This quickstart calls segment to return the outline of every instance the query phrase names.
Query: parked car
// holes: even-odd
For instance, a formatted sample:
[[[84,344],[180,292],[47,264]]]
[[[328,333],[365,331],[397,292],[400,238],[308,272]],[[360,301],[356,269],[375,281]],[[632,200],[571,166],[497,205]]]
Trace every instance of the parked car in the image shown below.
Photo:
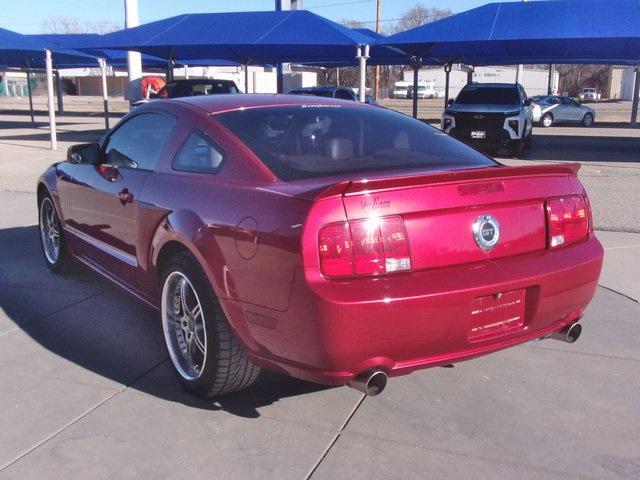
[[[395,82],[394,87],[392,94],[392,97],[396,99],[404,99],[409,98],[409,88],[412,88],[412,83],[400,81],[401,82]]]
[[[209,79],[198,78],[200,79],[190,79],[176,80],[169,82],[156,94],[152,94],[150,99],[141,100],[133,103],[132,107],[137,107],[155,99],[177,98],[202,95],[223,94],[234,94],[241,93],[235,82],[231,80]]]
[[[595,121],[595,111],[592,109],[569,97],[557,96],[545,96],[532,99],[532,105],[534,105],[533,116],[533,121],[540,124],[545,127],[549,127],[554,124],[573,123],[577,123],[587,127],[592,126]]]
[[[580,101],[585,102],[591,101],[592,102],[598,102],[601,98],[601,94],[594,88],[583,88],[581,92],[579,93],[579,97]]]
[[[381,392],[389,376],[407,374],[418,369],[457,362],[536,339],[551,337],[571,342],[580,334],[579,319],[595,293],[604,252],[594,233],[589,202],[574,163],[507,167],[428,125],[395,111],[331,98],[266,95],[210,95],[151,102],[126,115],[100,143],[71,146],[66,160],[48,167],[38,182],[39,233],[45,265],[56,273],[73,257],[158,311],[171,363],[184,388],[197,395],[212,396],[250,386],[262,367],[328,385],[349,385],[371,395]]]
[[[442,127],[443,131],[463,141],[476,147],[494,152],[506,149],[513,155],[518,156],[531,144],[533,120],[532,107],[524,89],[520,84],[492,83],[470,83],[463,88],[455,100],[452,100],[442,116]]]
[[[353,101],[358,101],[358,95],[352,89],[343,87],[308,87],[306,88],[301,88],[292,90],[288,93],[292,95],[309,95],[330,98],[334,98]],[[365,96],[365,103],[369,103],[374,105],[378,105],[371,95],[367,94]]]

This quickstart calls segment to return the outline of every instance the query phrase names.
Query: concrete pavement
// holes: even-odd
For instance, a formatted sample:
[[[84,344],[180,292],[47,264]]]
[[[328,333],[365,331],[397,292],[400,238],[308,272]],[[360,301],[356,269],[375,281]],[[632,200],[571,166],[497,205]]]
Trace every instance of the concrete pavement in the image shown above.
[[[80,266],[64,277],[50,275],[40,259],[33,189],[40,170],[55,157],[46,150],[46,139],[8,138],[33,135],[33,131],[4,129],[0,133],[0,230],[0,479],[221,478],[333,479],[338,478],[537,479],[640,479],[640,378],[637,374],[640,360],[640,233],[597,232],[606,249],[605,268],[597,295],[584,317],[584,333],[578,343],[534,342],[449,368],[429,369],[391,380],[384,394],[369,399],[348,388],[327,388],[270,373],[263,374],[256,385],[246,391],[213,400],[198,400],[182,392],[169,367],[158,316]],[[92,135],[101,119],[69,118],[69,135]],[[631,211],[638,226],[638,204],[627,204]],[[629,179],[621,177],[619,188],[628,188]]]

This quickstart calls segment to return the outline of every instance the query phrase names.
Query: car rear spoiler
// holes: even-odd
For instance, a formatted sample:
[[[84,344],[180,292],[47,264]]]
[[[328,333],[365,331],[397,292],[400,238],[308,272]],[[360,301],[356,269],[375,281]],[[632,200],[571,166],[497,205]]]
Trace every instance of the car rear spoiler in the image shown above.
[[[404,189],[436,184],[463,182],[479,180],[520,177],[525,176],[538,176],[561,175],[576,176],[581,166],[580,163],[556,163],[547,165],[505,166],[501,165],[494,167],[490,167],[456,170],[443,172],[441,171],[409,176],[384,177],[378,178],[339,182],[322,191],[316,198],[316,200],[342,195],[346,196],[373,192],[383,190]]]

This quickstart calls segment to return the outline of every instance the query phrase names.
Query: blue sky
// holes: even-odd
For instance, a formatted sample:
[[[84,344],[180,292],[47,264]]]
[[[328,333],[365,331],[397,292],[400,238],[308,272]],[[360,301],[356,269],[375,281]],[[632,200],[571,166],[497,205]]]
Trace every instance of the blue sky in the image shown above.
[[[124,0],[32,0],[14,1],[4,0],[0,14],[0,27],[23,33],[41,33],[42,25],[49,16],[53,15],[69,17],[85,22],[112,21],[120,24],[124,22]],[[143,23],[184,13],[257,10],[270,10],[274,8],[274,0],[139,0],[141,22]],[[351,19],[367,22],[375,21],[375,0],[303,0],[304,7],[333,20]],[[404,11],[417,3],[442,8],[449,8],[457,12],[485,4],[490,0],[383,0],[382,20],[386,20],[383,26],[400,17]],[[374,23],[367,23],[366,27],[372,27]]]

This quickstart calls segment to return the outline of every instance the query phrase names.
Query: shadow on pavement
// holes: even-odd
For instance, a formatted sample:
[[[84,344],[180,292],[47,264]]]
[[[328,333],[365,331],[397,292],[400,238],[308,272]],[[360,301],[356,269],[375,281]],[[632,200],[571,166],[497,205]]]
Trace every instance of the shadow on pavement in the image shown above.
[[[80,131],[68,130],[64,131],[58,130],[57,135],[58,141],[63,142],[74,142],[78,143],[85,142],[90,142],[98,140],[105,133],[105,129],[93,129]],[[40,130],[31,134],[11,135],[0,135],[0,141],[34,141],[50,142],[50,134],[48,130]]]
[[[592,136],[582,135],[578,136],[547,134],[534,132],[532,149],[520,157],[521,159],[571,161],[592,162],[611,162],[636,163],[640,161],[640,138],[634,137]]]
[[[86,117],[104,117],[104,112],[102,109],[102,104],[100,104],[99,110],[93,111],[79,111],[65,110],[63,114],[59,114],[56,110],[56,118],[64,118],[65,116]],[[0,110],[0,111],[0,115],[30,116],[30,110],[12,109]],[[109,118],[120,118],[127,112],[109,111]],[[34,114],[40,116],[48,116],[48,110],[44,110],[34,109]]]
[[[0,229],[0,315],[3,310],[10,322],[5,322],[5,331],[17,327],[41,347],[74,364],[117,383],[166,400],[205,410],[221,410],[246,418],[259,418],[259,408],[273,404],[283,398],[305,394],[329,388],[270,372],[263,372],[256,383],[246,390],[212,399],[199,399],[185,392],[172,373],[165,347],[158,313],[117,290],[93,272],[74,261],[64,275],[52,275],[46,268],[41,257],[37,226]],[[33,372],[37,373],[38,365],[33,365]],[[3,327],[0,316],[0,336]]]

